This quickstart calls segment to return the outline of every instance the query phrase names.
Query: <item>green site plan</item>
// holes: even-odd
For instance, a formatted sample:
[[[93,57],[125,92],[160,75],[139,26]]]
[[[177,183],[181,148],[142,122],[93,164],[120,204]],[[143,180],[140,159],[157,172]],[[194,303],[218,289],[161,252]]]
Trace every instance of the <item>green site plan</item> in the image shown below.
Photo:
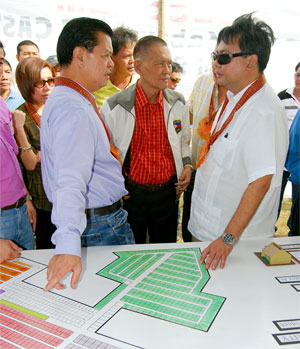
[[[94,307],[100,310],[123,291],[120,301],[124,304],[122,308],[203,331],[208,331],[214,319],[225,301],[224,297],[201,292],[210,278],[209,274],[204,265],[199,264],[200,254],[199,248],[185,248],[183,249],[169,249],[134,251],[114,252],[118,257],[115,261],[98,272],[98,275],[118,282],[118,286]]]

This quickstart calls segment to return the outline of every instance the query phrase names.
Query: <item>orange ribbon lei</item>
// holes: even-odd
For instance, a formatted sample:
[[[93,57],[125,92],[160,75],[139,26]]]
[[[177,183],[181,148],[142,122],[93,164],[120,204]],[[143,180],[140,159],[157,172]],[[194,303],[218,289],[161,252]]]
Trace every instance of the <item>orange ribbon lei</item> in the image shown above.
[[[199,153],[198,161],[196,167],[197,168],[201,166],[205,159],[206,155],[211,147],[219,136],[222,133],[232,120],[234,116],[236,111],[240,109],[252,95],[253,95],[261,88],[262,88],[266,81],[263,74],[250,85],[236,104],[226,120],[223,124],[219,131],[216,132],[217,126],[226,107],[229,101],[227,95],[225,99],[220,113],[217,122],[216,126],[213,132],[211,134],[211,130],[213,123],[216,114],[208,117],[204,118],[203,123],[203,130],[201,131],[204,135],[206,141],[201,147]],[[200,122],[197,131],[200,136]]]
[[[33,119],[39,128],[40,128],[40,125],[41,117],[37,112],[35,108],[32,103],[28,102],[25,102],[26,109],[27,109],[30,115]]]

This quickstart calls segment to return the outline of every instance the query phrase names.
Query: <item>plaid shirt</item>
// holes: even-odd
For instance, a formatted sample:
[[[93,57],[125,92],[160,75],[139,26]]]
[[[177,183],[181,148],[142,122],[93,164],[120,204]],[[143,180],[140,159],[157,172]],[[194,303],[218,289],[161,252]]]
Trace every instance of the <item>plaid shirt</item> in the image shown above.
[[[136,182],[144,184],[157,184],[169,181],[175,172],[175,166],[172,151],[169,142],[165,124],[163,98],[163,94],[161,90],[155,104],[150,103],[144,92],[137,82],[135,105],[135,110],[136,122],[131,144],[130,177]]]
[[[38,163],[33,171],[26,170],[26,174],[25,183],[31,196],[33,197],[33,203],[35,207],[42,210],[51,211],[52,205],[48,200],[44,191],[41,174],[41,165],[42,164]],[[40,129],[30,114],[26,107],[25,103],[18,107],[18,111],[19,110],[23,111],[26,115],[24,127],[24,130],[27,138],[32,147],[32,149],[36,154],[40,149]]]

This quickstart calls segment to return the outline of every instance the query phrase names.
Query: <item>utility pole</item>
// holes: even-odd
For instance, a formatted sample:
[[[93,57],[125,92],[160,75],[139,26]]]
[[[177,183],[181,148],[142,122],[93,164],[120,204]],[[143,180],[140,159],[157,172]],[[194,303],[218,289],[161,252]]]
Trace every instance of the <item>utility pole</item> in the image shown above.
[[[163,39],[165,39],[165,0],[159,0],[158,11],[158,36]]]

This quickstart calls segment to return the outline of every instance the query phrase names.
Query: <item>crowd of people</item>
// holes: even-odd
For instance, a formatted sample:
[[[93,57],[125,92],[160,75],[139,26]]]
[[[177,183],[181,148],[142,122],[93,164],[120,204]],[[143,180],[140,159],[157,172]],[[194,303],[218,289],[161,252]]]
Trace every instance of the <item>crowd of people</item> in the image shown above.
[[[16,87],[11,66],[5,58],[5,48],[0,41],[0,135],[1,159],[0,200],[1,204],[0,261],[18,257],[23,249],[41,249],[54,248],[54,255],[48,263],[46,292],[52,288],[63,289],[61,279],[68,273],[72,273],[71,288],[75,287],[81,272],[81,247],[89,246],[143,243],[176,243],[178,225],[179,197],[183,194],[182,234],[184,242],[197,241],[210,241],[209,245],[202,253],[200,261],[208,268],[224,268],[226,259],[239,239],[273,236],[287,179],[292,182],[292,207],[289,221],[290,235],[299,235],[300,93],[300,63],[296,65],[295,86],[276,94],[267,82],[264,74],[275,38],[271,27],[251,14],[238,17],[231,25],[220,30],[212,57],[212,70],[198,77],[187,103],[176,89],[181,80],[183,68],[173,61],[167,43],[161,38],[151,35],[138,39],[137,33],[129,28],[119,27],[114,30],[106,23],[97,19],[83,17],[70,20],[62,30],[57,43],[57,54],[42,60],[37,44],[28,40],[22,41],[17,48],[18,64],[15,73]]]

